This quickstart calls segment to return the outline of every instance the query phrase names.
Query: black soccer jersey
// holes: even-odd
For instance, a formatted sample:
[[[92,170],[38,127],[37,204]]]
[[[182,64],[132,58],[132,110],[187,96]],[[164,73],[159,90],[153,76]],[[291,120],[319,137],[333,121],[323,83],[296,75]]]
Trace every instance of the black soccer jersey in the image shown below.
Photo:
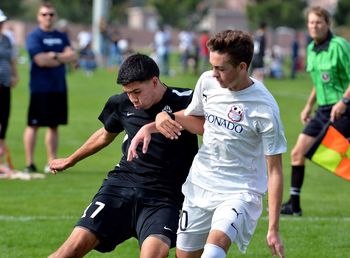
[[[99,117],[105,128],[108,132],[115,133],[126,132],[122,148],[123,156],[114,170],[109,173],[108,178],[105,183],[120,186],[139,187],[160,192],[164,197],[173,199],[179,202],[182,201],[181,186],[185,181],[194,157],[198,150],[197,136],[186,131],[182,131],[182,133],[178,140],[170,140],[159,133],[152,134],[152,139],[150,143],[146,154],[142,154],[142,145],[138,146],[137,150],[139,158],[129,162],[127,160],[127,153],[131,140],[142,126],[146,124],[154,121],[157,114],[164,110],[175,112],[186,108],[192,98],[192,90],[180,88],[170,88],[168,87],[161,101],[149,109],[145,110],[135,109],[128,97],[126,93],[110,97]]]

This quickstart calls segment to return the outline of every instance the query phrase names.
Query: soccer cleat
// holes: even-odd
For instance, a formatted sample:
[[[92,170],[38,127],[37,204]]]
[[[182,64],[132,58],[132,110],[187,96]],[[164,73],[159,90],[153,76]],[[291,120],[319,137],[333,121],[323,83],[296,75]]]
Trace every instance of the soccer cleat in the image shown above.
[[[302,216],[302,211],[301,209],[297,210],[298,211],[293,210],[292,204],[289,202],[285,202],[287,203],[282,204],[280,213],[283,215],[301,216]]]
[[[30,165],[26,167],[25,166],[24,172],[28,173],[32,173],[37,172],[37,169],[35,165],[33,164]]]

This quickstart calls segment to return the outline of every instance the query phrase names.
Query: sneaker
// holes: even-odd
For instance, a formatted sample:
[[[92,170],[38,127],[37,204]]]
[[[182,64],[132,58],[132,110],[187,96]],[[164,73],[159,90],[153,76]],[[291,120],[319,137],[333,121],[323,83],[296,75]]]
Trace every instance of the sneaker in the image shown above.
[[[302,211],[301,209],[297,210],[298,211],[293,210],[292,204],[289,202],[285,202],[287,203],[282,204],[280,213],[284,215],[303,216],[302,215]]]
[[[38,171],[35,165],[33,164],[30,165],[26,167],[25,166],[24,172],[29,173],[33,173]]]
[[[51,173],[51,170],[49,165],[47,164],[44,168],[44,173]]]

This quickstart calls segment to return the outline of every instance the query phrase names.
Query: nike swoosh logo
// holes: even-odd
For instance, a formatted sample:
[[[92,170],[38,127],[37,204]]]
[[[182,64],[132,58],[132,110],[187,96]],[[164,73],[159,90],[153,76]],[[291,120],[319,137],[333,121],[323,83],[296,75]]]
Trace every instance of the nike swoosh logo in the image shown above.
[[[170,231],[174,231],[172,229],[165,226],[163,228],[166,230]]]
[[[135,114],[134,113],[128,112],[127,111],[127,116],[131,116]]]

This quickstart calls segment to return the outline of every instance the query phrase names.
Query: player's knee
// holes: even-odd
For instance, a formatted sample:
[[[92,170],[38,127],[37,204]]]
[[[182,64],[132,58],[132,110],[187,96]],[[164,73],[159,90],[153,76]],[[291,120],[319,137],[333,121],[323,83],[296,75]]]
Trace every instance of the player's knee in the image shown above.
[[[226,257],[226,253],[223,248],[222,248],[218,246],[213,244],[207,243],[204,248],[204,251],[201,257],[202,258],[224,258]]]
[[[304,155],[302,151],[298,148],[293,148],[291,152],[291,161],[293,165],[303,165],[304,161]]]
[[[213,223],[211,230],[217,230],[223,234],[218,238],[222,239],[221,243],[226,245],[225,246],[229,245],[233,242],[235,241],[237,234],[237,227],[234,225],[237,223],[232,223],[231,221],[224,219],[220,219],[222,220],[218,220]]]

